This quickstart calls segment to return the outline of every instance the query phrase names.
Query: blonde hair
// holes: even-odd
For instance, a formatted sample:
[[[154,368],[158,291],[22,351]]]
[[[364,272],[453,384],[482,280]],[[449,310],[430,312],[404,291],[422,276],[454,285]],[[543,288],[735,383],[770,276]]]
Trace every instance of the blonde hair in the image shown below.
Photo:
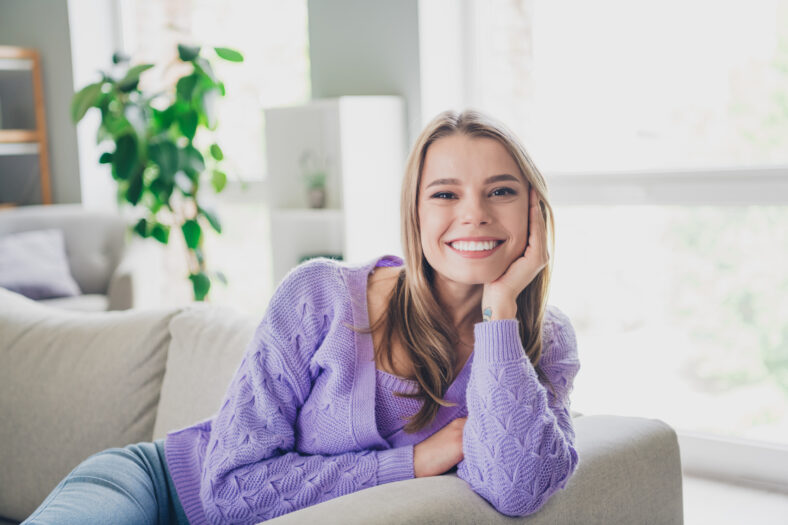
[[[438,302],[432,289],[434,274],[422,251],[418,212],[418,194],[426,152],[430,145],[441,138],[457,134],[495,139],[505,147],[517,164],[523,176],[532,185],[543,204],[541,208],[550,241],[550,253],[555,254],[554,217],[547,195],[547,187],[544,179],[515,135],[502,124],[477,111],[454,112],[446,111],[434,118],[421,133],[408,159],[401,194],[401,226],[404,263],[388,300],[388,309],[365,332],[374,332],[382,326],[383,332],[382,344],[375,348],[375,359],[379,364],[384,359],[392,369],[392,337],[396,335],[412,365],[419,391],[409,393],[397,392],[398,396],[423,400],[421,410],[411,418],[404,428],[407,433],[414,433],[430,425],[441,406],[455,406],[442,398],[454,378],[459,337],[452,322]],[[548,264],[516,298],[520,337],[527,356],[541,378],[546,379],[538,366],[542,350],[542,324],[546,308],[553,261],[552,255]]]

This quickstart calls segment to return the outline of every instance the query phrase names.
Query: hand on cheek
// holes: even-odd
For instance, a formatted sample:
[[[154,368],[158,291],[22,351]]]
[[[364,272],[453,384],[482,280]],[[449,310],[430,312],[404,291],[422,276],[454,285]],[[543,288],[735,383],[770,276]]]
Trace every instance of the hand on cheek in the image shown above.
[[[523,255],[515,259],[501,276],[493,282],[485,284],[482,302],[483,320],[511,319],[515,318],[517,313],[516,298],[533,280],[549,262],[549,254],[547,250],[546,228],[541,210],[541,205],[535,190],[531,186],[529,198],[529,216],[527,242]]]

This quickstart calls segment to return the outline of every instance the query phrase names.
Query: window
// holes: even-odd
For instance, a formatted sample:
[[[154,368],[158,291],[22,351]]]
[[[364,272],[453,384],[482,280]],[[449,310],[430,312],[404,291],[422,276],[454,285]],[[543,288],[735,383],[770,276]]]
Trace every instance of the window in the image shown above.
[[[263,108],[305,102],[310,98],[307,9],[307,0],[286,1],[262,0],[121,0],[121,13],[126,51],[138,62],[165,63],[177,58],[176,45],[182,42],[196,45],[229,47],[242,51],[245,61],[239,64],[216,60],[216,75],[225,82],[227,96],[219,100],[218,110],[219,130],[218,140],[228,160],[228,171],[248,180],[264,179],[264,137]]]
[[[781,165],[788,161],[788,0],[762,0],[748,3],[710,0],[672,0],[657,2],[610,0],[587,2],[580,0],[471,0],[469,9],[470,31],[473,36],[471,102],[505,118],[528,144],[539,166],[548,172],[629,170]]]
[[[216,75],[226,84],[226,96],[218,102],[218,142],[223,150],[230,180],[227,188],[220,194],[215,206],[223,223],[223,233],[220,237],[208,230],[205,240],[209,265],[228,276],[228,287],[215,283],[211,291],[212,304],[225,304],[254,316],[262,316],[272,292],[269,219],[266,200],[263,108],[306,102],[310,97],[307,0],[119,0],[125,51],[137,62],[166,63],[177,58],[176,44],[183,42],[194,45],[230,47],[239,50],[245,56],[242,64],[215,61]],[[184,275],[181,236],[171,236],[166,259],[167,271],[174,275]],[[174,278],[167,281],[167,295],[175,302],[191,299],[188,283]],[[233,183],[233,174],[250,184],[243,187]]]
[[[720,436],[785,446],[788,439],[788,250],[788,0],[769,0],[749,3],[709,1],[628,2],[621,0],[465,0],[456,6],[463,29],[454,40],[462,73],[454,76],[462,104],[489,112],[509,124],[522,139],[549,183],[557,218],[556,268],[550,302],[565,311],[576,324],[583,365],[572,400],[579,412],[639,415],[664,419],[680,432]],[[441,44],[448,71],[456,70],[445,42]],[[425,118],[441,109],[428,101]],[[436,79],[440,73],[422,71],[423,76]],[[440,27],[440,16],[430,22]]]

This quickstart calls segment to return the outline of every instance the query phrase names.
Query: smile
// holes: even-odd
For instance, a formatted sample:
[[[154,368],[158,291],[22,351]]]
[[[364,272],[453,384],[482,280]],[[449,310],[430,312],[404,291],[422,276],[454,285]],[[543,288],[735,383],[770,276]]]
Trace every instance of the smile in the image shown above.
[[[467,258],[482,258],[487,257],[494,253],[503,243],[505,241],[486,241],[478,242],[457,241],[450,243],[446,243],[452,250],[461,256]]]

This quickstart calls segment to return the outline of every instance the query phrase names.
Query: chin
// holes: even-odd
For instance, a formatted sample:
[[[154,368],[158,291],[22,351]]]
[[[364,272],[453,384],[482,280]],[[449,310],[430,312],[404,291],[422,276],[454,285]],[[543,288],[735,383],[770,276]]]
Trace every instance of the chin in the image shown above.
[[[439,268],[435,268],[436,272],[445,278],[458,283],[469,285],[481,285],[491,283],[503,274],[504,269],[500,268],[472,268],[462,269],[455,266],[451,271],[445,272]]]

